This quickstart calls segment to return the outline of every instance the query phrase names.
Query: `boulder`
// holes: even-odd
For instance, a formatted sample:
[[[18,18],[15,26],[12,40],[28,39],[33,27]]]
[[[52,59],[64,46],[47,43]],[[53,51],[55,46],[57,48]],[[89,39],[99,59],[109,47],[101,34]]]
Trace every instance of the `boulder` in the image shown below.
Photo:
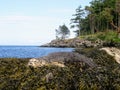
[[[47,56],[46,56],[39,58],[34,58],[29,60],[28,66],[32,66],[36,68],[37,67],[48,66],[49,65],[61,67],[66,67],[66,63],[69,62],[79,62],[77,63],[82,62],[86,64],[90,67],[95,67],[96,65],[92,60],[92,59],[86,57],[80,54],[73,52],[55,52],[57,53],[52,53]]]

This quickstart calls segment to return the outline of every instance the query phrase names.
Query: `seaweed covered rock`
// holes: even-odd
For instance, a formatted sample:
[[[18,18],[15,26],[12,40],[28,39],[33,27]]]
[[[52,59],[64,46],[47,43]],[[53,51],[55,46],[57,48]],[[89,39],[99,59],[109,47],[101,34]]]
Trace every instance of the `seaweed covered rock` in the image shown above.
[[[0,90],[120,90],[120,65],[117,63],[116,62],[112,56],[108,55],[105,51],[101,51],[98,49],[89,48],[85,49],[76,49],[77,53],[81,58],[79,59],[75,58],[75,55],[77,54],[72,54],[74,56],[69,56],[70,54],[66,54],[71,58],[65,58],[63,60],[61,56],[62,63],[63,61],[65,66],[66,67],[60,67],[56,65],[42,65],[44,66],[34,68],[33,66],[29,66],[28,68],[28,63],[30,59],[12,59],[14,58],[8,59],[0,59]],[[49,55],[52,56],[47,62],[51,62],[51,60],[57,62],[60,60],[54,57],[59,56],[59,53],[56,53],[56,54]],[[83,58],[81,54],[79,55],[78,53],[81,53],[85,55],[90,58]],[[95,67],[91,67],[94,65],[96,65]],[[87,60],[93,60],[91,61],[87,62],[89,61]],[[84,61],[82,60],[86,60],[86,62]],[[64,52],[64,55],[66,56]],[[88,59],[91,58],[93,59]]]
[[[85,55],[90,58],[92,58],[94,62],[98,65],[97,67],[91,70],[87,70],[84,74],[83,72],[80,77],[83,77],[81,78],[80,79],[80,85],[81,89],[83,86],[83,90],[85,90],[90,84],[92,89],[94,87],[95,90],[119,90],[120,88],[120,65],[115,61],[114,57],[106,53],[106,51],[100,50],[98,49],[100,48],[83,48],[81,49],[76,49],[76,53],[77,52],[81,54]]]
[[[80,48],[82,49],[77,49],[75,50],[76,52],[84,55],[90,58],[92,58],[95,63],[100,66],[110,66],[118,63],[114,60],[114,57],[106,53],[106,51],[101,50],[98,48]]]
[[[28,67],[27,64],[28,60],[16,59],[0,59],[0,66],[3,68],[0,68],[0,90],[51,90],[73,90],[79,87],[77,85],[79,76],[81,73],[90,68],[87,64],[83,63],[73,62],[75,63],[67,63],[66,67],[63,68],[56,66],[51,65],[47,66],[37,67],[39,68]],[[78,75],[78,77],[75,76]]]

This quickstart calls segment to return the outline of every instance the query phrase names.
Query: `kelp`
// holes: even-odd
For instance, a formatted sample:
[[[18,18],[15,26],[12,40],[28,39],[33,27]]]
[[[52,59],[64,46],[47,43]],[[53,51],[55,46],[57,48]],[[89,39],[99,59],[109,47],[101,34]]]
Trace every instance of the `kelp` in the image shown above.
[[[86,48],[88,49],[76,49],[76,53],[77,52],[86,56],[93,59],[93,60],[97,65],[96,67],[92,68],[90,66],[83,62],[74,62],[74,60],[72,60],[65,62],[65,66],[67,67],[49,66],[44,66],[36,68],[30,67],[32,66],[27,66],[28,60],[30,59],[22,59],[10,58],[0,59],[0,90],[120,90],[120,65],[114,61],[113,57],[112,57],[106,54],[106,52],[102,51],[98,50],[100,49]],[[54,76],[46,81],[46,74],[47,76],[50,73]]]

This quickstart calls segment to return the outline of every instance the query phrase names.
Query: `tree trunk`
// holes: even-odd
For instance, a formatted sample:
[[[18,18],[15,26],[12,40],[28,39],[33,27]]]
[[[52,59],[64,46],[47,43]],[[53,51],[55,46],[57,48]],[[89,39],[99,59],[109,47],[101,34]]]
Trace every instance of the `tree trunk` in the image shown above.
[[[120,33],[120,26],[116,26],[113,22],[113,21],[109,23],[116,29],[117,33]]]
[[[118,25],[120,28],[120,13],[118,16]]]
[[[94,34],[95,24],[95,18],[92,14],[89,19],[89,20],[90,25],[91,33]]]
[[[97,33],[99,31],[95,26],[95,28],[94,32]]]

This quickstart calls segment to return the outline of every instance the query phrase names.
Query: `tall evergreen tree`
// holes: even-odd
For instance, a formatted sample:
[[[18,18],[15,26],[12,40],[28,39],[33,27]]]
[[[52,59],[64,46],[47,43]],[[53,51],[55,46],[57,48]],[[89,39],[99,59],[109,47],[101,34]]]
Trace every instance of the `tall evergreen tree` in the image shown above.
[[[74,31],[78,34],[75,35],[80,36],[81,24],[81,23],[83,19],[84,11],[81,7],[80,5],[76,10],[76,13],[72,15],[73,17],[71,20],[71,28],[75,28],[78,29]]]

